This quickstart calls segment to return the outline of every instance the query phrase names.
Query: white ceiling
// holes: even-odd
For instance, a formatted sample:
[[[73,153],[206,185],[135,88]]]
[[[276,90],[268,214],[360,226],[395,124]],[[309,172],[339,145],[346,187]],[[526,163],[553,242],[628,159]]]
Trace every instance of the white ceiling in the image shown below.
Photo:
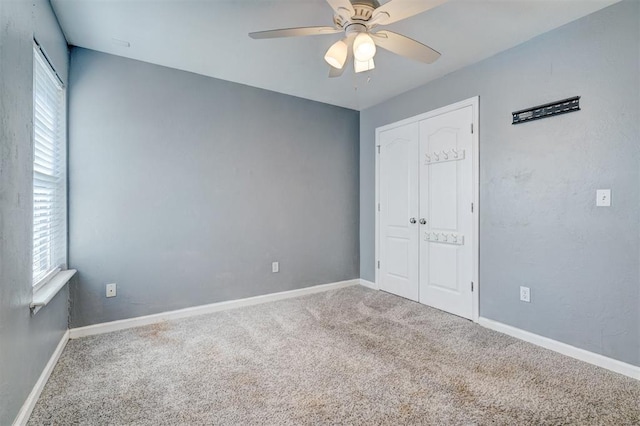
[[[427,12],[385,27],[427,44],[442,53],[442,57],[432,65],[415,62],[379,49],[375,58],[376,70],[356,75],[349,67],[342,77],[334,79],[327,78],[328,68],[322,57],[327,49],[341,34],[281,39],[254,40],[247,37],[249,32],[288,27],[332,25],[333,12],[325,0],[51,0],[68,42],[73,45],[205,75],[352,109],[362,110],[458,69],[481,60],[620,0],[453,0]],[[115,43],[113,39],[129,41],[130,47]]]

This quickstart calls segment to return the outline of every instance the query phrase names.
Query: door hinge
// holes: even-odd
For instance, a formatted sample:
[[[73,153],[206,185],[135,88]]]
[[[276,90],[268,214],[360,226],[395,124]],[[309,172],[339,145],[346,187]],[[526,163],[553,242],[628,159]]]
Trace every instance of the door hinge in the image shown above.
[[[380,154],[380,144],[379,146],[378,144],[377,149],[378,154]]]
[[[471,130],[471,134],[475,133],[474,132],[474,127],[472,122],[470,126]]]
[[[380,269],[380,261],[377,261],[377,269]]]
[[[380,212],[380,203],[378,203],[377,208],[378,212]]]
[[[471,203],[471,211],[473,214],[474,210],[474,203]]]
[[[474,284],[475,283],[471,282],[471,290],[473,293],[474,289]]]

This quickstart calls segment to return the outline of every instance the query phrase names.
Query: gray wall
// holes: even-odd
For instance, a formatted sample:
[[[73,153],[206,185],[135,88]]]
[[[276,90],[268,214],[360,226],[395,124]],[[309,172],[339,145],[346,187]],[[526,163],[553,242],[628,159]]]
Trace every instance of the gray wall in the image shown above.
[[[358,112],[88,50],[74,48],[71,55],[70,98],[70,264],[79,271],[77,286],[72,287],[72,326],[79,326],[356,278],[359,274],[358,200],[359,120]],[[105,283],[118,283],[117,297],[105,299]],[[280,261],[280,273],[271,273],[271,261]]]
[[[67,45],[48,1],[0,0],[0,293],[0,425],[11,424],[67,328],[68,294],[66,287],[48,305],[32,316],[29,309],[32,293],[32,205],[33,159],[32,144],[33,122],[33,67],[33,36],[37,38],[46,51],[60,75],[66,82],[68,61]]]
[[[640,365],[640,255],[639,132],[640,112],[639,26],[640,2],[628,1],[610,7],[541,36],[512,49],[361,112],[360,185],[361,278],[374,281],[374,206],[375,176],[374,128],[468,98],[480,95],[480,284],[481,316],[636,365]],[[512,111],[580,94],[582,111],[515,126],[510,125]],[[595,208],[595,193],[597,188],[612,188],[612,208]],[[532,303],[519,302],[519,285],[531,287]]]

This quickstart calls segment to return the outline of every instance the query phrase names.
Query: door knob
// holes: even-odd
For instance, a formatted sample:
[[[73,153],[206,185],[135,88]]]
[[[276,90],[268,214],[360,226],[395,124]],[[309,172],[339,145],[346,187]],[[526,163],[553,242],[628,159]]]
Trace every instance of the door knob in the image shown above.
[[[411,219],[409,220],[411,224],[415,224],[416,223],[416,219],[412,217],[413,218],[409,218]]]
[[[420,224],[425,225],[427,223],[425,219],[423,218],[420,219]]]

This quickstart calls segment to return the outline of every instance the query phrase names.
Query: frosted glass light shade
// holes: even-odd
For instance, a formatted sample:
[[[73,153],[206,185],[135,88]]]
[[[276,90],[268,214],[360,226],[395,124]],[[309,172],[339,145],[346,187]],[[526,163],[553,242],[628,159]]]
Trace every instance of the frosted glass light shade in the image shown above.
[[[338,69],[342,69],[345,63],[347,56],[348,50],[348,46],[344,41],[340,40],[332,45],[325,54],[324,58],[327,63],[333,67]]]
[[[367,71],[371,70],[375,68],[374,59],[372,58],[366,61],[360,61],[356,59],[354,59],[354,69],[355,73],[358,73]]]
[[[376,52],[376,48],[375,44],[373,40],[369,34],[365,33],[359,33],[355,39],[353,47],[354,57],[359,61],[363,62],[373,58]]]

